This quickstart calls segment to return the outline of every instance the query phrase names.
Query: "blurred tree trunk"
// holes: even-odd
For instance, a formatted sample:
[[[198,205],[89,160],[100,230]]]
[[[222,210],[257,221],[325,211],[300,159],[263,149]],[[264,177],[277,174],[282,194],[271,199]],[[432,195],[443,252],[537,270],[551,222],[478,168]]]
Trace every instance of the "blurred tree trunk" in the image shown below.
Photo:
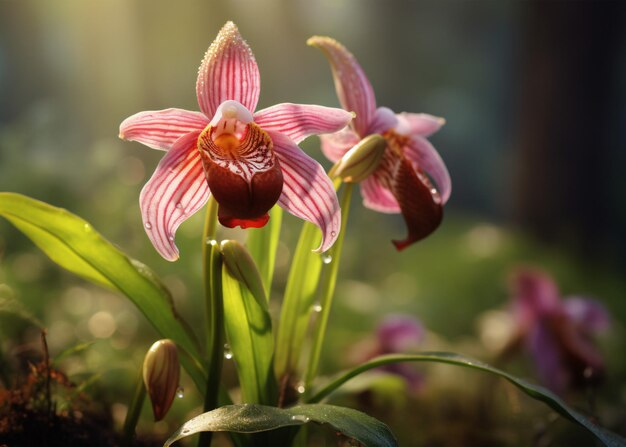
[[[587,255],[597,255],[605,248],[616,204],[611,204],[612,193],[607,175],[610,169],[612,145],[611,132],[616,133],[619,127],[612,118],[618,110],[615,98],[619,49],[623,35],[622,8],[620,2],[564,2],[533,0],[523,3],[522,54],[520,77],[520,123],[515,183],[515,218],[525,229],[544,241],[569,244]],[[625,241],[621,233],[621,245]]]

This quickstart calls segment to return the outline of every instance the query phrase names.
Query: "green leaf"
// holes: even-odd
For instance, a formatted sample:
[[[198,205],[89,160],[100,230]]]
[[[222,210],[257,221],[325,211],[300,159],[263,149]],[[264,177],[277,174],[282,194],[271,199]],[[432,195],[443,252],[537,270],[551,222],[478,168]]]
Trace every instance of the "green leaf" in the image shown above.
[[[150,269],[141,263],[128,257],[95,231],[89,223],[66,210],[14,193],[0,193],[0,215],[7,219],[27,236],[56,263],[68,270],[90,281],[122,293],[131,300],[160,334],[164,338],[171,338],[185,354],[181,360],[184,366],[199,388],[203,393],[205,376],[199,361],[199,351],[196,341],[184,322],[176,313],[170,294]]]
[[[244,402],[253,403],[276,404],[277,387],[272,364],[274,344],[270,317],[262,287],[256,288],[257,294],[253,294],[244,284],[236,279],[230,272],[225,261],[222,271],[222,284],[224,308],[224,325],[237,370],[239,381]]]
[[[321,255],[312,251],[319,246],[321,235],[317,227],[310,223],[305,222],[293,257],[283,300],[277,333],[277,340],[275,366],[278,377],[296,372],[310,318],[315,302],[322,264],[322,259]]]
[[[354,409],[324,404],[309,405],[305,404],[285,409],[258,405],[228,405],[200,415],[186,422],[166,442],[163,447],[168,447],[179,439],[204,431],[227,431],[243,433],[253,433],[273,430],[285,427],[302,425],[311,422],[331,425],[334,429],[368,447],[393,447],[398,445],[393,435],[387,426],[376,419]]]
[[[278,246],[282,220],[282,209],[278,206],[274,206],[270,212],[270,219],[267,225],[261,228],[252,228],[248,230],[248,236],[246,241],[246,245],[258,268],[263,282],[266,294],[269,299],[275,263],[277,246]]]
[[[557,395],[545,388],[528,382],[482,362],[455,353],[439,352],[427,352],[413,355],[404,354],[388,355],[377,357],[342,374],[318,391],[308,401],[312,403],[319,402],[343,384],[352,378],[368,370],[389,364],[403,362],[430,362],[443,363],[470,368],[494,374],[503,378],[534,399],[543,402],[562,416],[586,429],[594,435],[608,447],[626,447],[626,439],[595,424],[580,413],[567,406]]]

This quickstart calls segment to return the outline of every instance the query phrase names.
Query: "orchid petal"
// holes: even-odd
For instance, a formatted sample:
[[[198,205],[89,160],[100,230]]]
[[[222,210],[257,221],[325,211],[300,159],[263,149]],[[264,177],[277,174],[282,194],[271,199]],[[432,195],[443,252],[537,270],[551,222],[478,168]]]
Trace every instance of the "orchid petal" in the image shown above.
[[[515,299],[516,313],[518,318],[521,322],[528,321],[533,321],[545,315],[556,314],[561,312],[562,305],[559,292],[556,284],[550,276],[539,270],[528,268],[523,268],[516,272],[512,277],[511,286]]]
[[[178,258],[178,250],[174,242],[174,235],[179,225],[193,214],[205,204],[210,194],[204,173],[199,151],[197,149],[197,140],[200,132],[196,131],[185,135],[175,142],[171,149],[160,162],[155,172],[143,189],[140,196],[140,204],[145,229],[151,241],[156,249],[166,260],[173,261]]]
[[[332,38],[315,36],[308,40],[307,44],[321,49],[329,60],[332,70],[336,89],[339,100],[344,109],[355,112],[356,116],[352,123],[353,127],[360,136],[366,136],[369,127],[376,110],[376,103],[374,91],[366,75],[354,56],[341,44]]]
[[[400,205],[389,189],[388,189],[381,184],[379,179],[376,178],[376,175],[372,175],[360,183],[360,189],[364,206],[378,212],[387,213],[391,214],[400,212]]]
[[[393,195],[400,207],[401,212],[406,224],[408,232],[407,238],[401,241],[397,240],[392,241],[399,251],[431,234],[439,225],[443,217],[443,207],[437,193],[433,189],[427,177],[421,172],[415,169],[411,162],[406,158],[398,155],[393,151],[387,151],[383,160],[374,175]]]
[[[368,129],[368,134],[377,133],[382,134],[387,131],[394,128],[398,125],[398,119],[395,113],[390,109],[386,107],[379,107],[376,111]]]
[[[542,383],[558,394],[562,393],[570,379],[568,372],[564,367],[563,362],[563,352],[559,347],[558,342],[548,321],[542,320],[532,327],[527,339],[527,348],[533,359],[534,366],[537,374]]]
[[[412,349],[416,349],[424,338],[425,334],[424,328],[418,320],[408,315],[397,314],[393,314],[388,316],[377,326],[376,335],[383,353],[401,353]]]
[[[229,21],[223,27],[207,51],[199,69],[196,87],[197,98],[200,109],[207,117],[211,118],[221,103],[227,100],[236,100],[249,110],[254,111],[258,101],[260,90],[260,77],[258,67],[251,49],[243,39],[234,23]]]
[[[188,133],[204,129],[208,123],[208,119],[202,113],[173,108],[162,110],[140,112],[125,119],[120,125],[119,134],[120,138],[131,141],[137,141],[154,149],[169,150],[176,140]]]
[[[347,152],[360,141],[360,140],[356,133],[349,127],[345,127],[345,128],[336,133],[330,134],[320,135],[321,145],[321,149],[323,153],[330,161],[335,162],[339,161],[343,156]]]
[[[409,141],[404,150],[405,155],[421,169],[435,181],[437,190],[441,198],[442,205],[447,202],[451,193],[451,181],[449,173],[445,164],[436,150],[429,141],[422,137],[418,136],[414,136]]]
[[[353,114],[342,109],[313,105],[307,105],[283,103],[258,111],[254,116],[254,121],[266,131],[276,131],[288,137],[298,144],[310,135],[336,132],[348,125],[353,118]]]
[[[280,162],[284,180],[283,191],[278,203],[281,207],[297,217],[311,222],[319,227],[322,232],[322,242],[315,252],[322,252],[328,250],[337,239],[341,223],[341,215],[338,200],[332,183],[321,165],[303,152],[295,143],[285,136],[277,132],[269,132],[274,144],[275,153]]]
[[[592,333],[597,333],[606,331],[610,327],[611,319],[607,310],[599,301],[593,299],[576,296],[567,298],[563,302],[563,307],[565,312],[568,316],[575,324],[580,326],[585,332]]]
[[[418,135],[422,137],[427,137],[438,131],[446,122],[444,118],[434,116],[429,114],[421,113],[418,114],[403,112],[398,114],[397,113],[398,125],[396,129],[397,132],[406,136],[413,135]]]

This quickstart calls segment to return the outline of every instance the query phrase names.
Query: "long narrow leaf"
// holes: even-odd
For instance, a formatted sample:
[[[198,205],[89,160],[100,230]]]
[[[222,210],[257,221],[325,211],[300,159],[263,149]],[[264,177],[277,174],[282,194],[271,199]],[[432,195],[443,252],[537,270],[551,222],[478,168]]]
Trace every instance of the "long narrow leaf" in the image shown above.
[[[122,293],[130,299],[163,337],[172,339],[188,355],[183,355],[181,361],[196,384],[203,393],[205,375],[200,364],[199,350],[195,339],[175,311],[170,294],[148,267],[128,257],[104,238],[87,222],[72,213],[22,195],[11,193],[0,193],[0,215],[7,219],[27,236],[56,263],[68,270],[90,281]]]
[[[276,252],[279,240],[282,220],[282,209],[278,206],[274,206],[270,212],[270,219],[267,225],[261,228],[252,228],[248,230],[248,236],[246,241],[246,245],[258,268],[263,282],[267,298],[269,299],[276,258]]]
[[[507,380],[523,392],[533,398],[546,404],[562,416],[586,429],[594,435],[608,447],[626,447],[626,439],[595,424],[580,413],[567,406],[560,398],[550,391],[540,386],[532,384],[526,381],[482,362],[455,353],[439,352],[426,352],[420,354],[408,355],[402,354],[379,356],[340,375],[316,393],[308,401],[312,403],[319,402],[343,384],[352,378],[368,370],[393,363],[406,362],[430,362],[443,363],[475,369],[497,375]]]
[[[322,259],[320,255],[311,251],[320,244],[321,236],[317,227],[307,222],[303,226],[293,259],[282,304],[277,336],[276,356],[275,365],[278,378],[294,373],[297,369],[309,321],[315,302],[322,264]]]
[[[228,340],[236,366],[242,394],[244,402],[252,403],[275,404],[277,389],[272,363],[274,346],[271,322],[266,300],[264,296],[254,296],[247,287],[230,273],[225,262],[222,272],[222,285],[224,305],[224,323]]]
[[[285,427],[302,425],[311,422],[330,425],[336,430],[368,447],[396,447],[398,444],[388,427],[380,421],[354,409],[324,404],[310,405],[305,404],[285,409],[258,405],[235,405],[225,406],[198,416],[188,421],[167,440],[164,447],[168,447],[173,443],[181,439],[203,431],[226,431],[242,433],[253,433],[273,430]]]

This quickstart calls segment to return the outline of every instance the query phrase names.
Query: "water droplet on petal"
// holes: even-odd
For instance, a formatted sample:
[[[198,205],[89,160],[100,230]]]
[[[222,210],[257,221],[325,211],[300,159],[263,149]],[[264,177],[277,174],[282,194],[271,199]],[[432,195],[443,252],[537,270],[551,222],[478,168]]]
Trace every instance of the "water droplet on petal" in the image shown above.
[[[184,388],[181,386],[179,386],[176,391],[176,397],[179,398],[183,398],[184,396]]]
[[[229,344],[224,344],[224,358],[228,360],[231,360],[233,357],[234,356]]]
[[[317,303],[313,305],[313,311],[317,313],[321,312],[322,310],[323,309],[321,304],[319,303]]]
[[[152,229],[152,224],[150,222],[146,222],[145,224],[145,228],[149,230]]]
[[[170,234],[168,237],[169,241],[173,242],[175,240],[174,236]]]
[[[335,237],[337,234],[337,232],[335,231],[331,231],[331,237]]]
[[[178,202],[179,203],[176,203],[175,207],[178,209],[183,209],[183,207],[182,203]]]
[[[322,258],[322,262],[325,264],[330,264],[332,261],[332,256],[328,255],[323,255]]]

